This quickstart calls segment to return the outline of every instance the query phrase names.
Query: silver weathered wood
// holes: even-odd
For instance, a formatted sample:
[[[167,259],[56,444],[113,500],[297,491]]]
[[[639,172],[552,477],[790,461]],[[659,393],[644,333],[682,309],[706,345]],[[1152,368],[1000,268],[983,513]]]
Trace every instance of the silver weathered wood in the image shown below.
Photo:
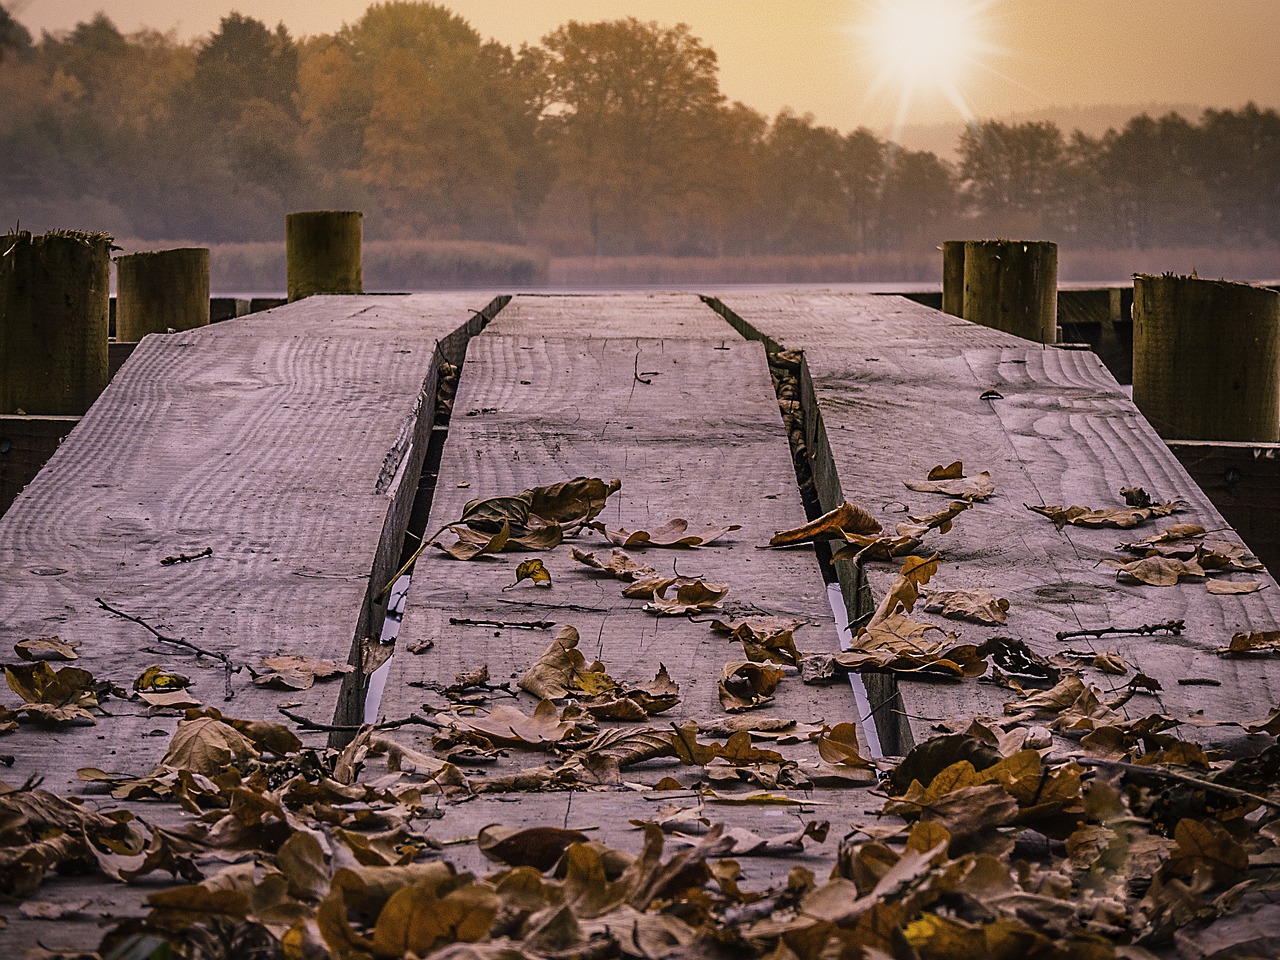
[[[488,330],[495,335],[518,335],[553,339],[655,337],[686,339],[735,340],[731,330],[692,293],[638,292],[570,295],[521,294],[514,297]]]
[[[1118,650],[1134,669],[1157,679],[1164,688],[1158,696],[1139,694],[1124,709],[1131,717],[1157,711],[1176,716],[1202,710],[1215,719],[1238,721],[1265,717],[1280,693],[1280,670],[1273,660],[1228,660],[1215,653],[1237,631],[1280,627],[1280,596],[1268,574],[1249,574],[1265,583],[1261,593],[1234,597],[1209,595],[1201,582],[1169,588],[1121,584],[1103,559],[1132,559],[1115,545],[1181,520],[1200,523],[1220,538],[1235,539],[1232,531],[1093,354],[1083,351],[1027,348],[977,349],[969,342],[975,331],[940,314],[920,317],[924,328],[952,335],[918,344],[899,326],[874,326],[868,297],[852,297],[844,324],[847,343],[831,333],[838,316],[829,299],[820,300],[811,340],[806,330],[805,299],[794,297],[789,315],[772,299],[742,295],[724,304],[760,335],[805,352],[805,388],[819,493],[828,508],[847,498],[868,508],[891,529],[904,512],[928,513],[947,505],[946,497],[909,491],[902,481],[923,478],[933,466],[963,459],[967,471],[991,470],[998,495],[959,516],[951,533],[928,541],[943,554],[935,587],[988,589],[1011,600],[1009,623],[1002,627],[982,627],[915,613],[975,643],[997,634],[1022,638],[1044,655],[1074,649]],[[902,696],[883,708],[881,737],[902,747],[928,735],[935,721],[1000,710],[1011,694],[990,684],[900,681],[882,686],[880,697]],[[1023,504],[1122,506],[1121,487],[1142,486],[1155,498],[1185,500],[1187,512],[1133,531],[1055,527]],[[1151,623],[1185,619],[1183,635],[1058,642],[1057,631]],[[894,568],[871,563],[866,570],[872,593],[879,597],[893,580]],[[838,564],[851,605],[865,604],[848,564]],[[1086,669],[1088,680],[1114,693],[1128,680]],[[1190,677],[1217,680],[1218,688],[1179,684]],[[889,341],[876,343],[875,331],[892,329]],[[1233,727],[1206,736],[1230,740]]]

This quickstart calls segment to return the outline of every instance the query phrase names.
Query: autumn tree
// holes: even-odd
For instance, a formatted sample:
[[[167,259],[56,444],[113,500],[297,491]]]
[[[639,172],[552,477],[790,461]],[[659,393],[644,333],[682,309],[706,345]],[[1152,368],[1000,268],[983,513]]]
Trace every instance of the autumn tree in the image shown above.
[[[1052,220],[1062,200],[1062,176],[1065,160],[1065,141],[1059,128],[1051,122],[1032,122],[1017,124],[989,121],[969,126],[962,134],[959,145],[960,159],[959,174],[975,213],[994,230],[1039,230],[1044,223]]]
[[[662,247],[662,227],[683,208],[715,190],[718,164],[717,119],[725,100],[719,88],[716,54],[681,25],[670,28],[629,18],[589,24],[571,21],[545,38],[552,107],[548,122],[560,158],[561,182],[581,206],[594,251],[631,252]]]

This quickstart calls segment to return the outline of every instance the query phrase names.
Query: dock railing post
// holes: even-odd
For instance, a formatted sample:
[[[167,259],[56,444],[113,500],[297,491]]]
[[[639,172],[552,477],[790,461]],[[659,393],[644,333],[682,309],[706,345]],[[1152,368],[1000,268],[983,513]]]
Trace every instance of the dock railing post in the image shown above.
[[[155,252],[143,252],[116,258],[117,283],[116,337],[118,341],[137,342],[148,334],[188,330],[210,323],[210,254],[208,248],[181,248]]]
[[[965,254],[966,240],[944,241],[941,247],[942,255],[942,304],[941,308],[944,313],[963,318]]]
[[[287,214],[286,228],[288,301],[292,302],[314,294],[358,294],[363,292],[362,263],[362,213],[358,211],[307,211]]]
[[[103,234],[58,231],[35,236],[21,230],[0,237],[0,414],[83,416],[108,383],[108,314],[111,238]]]
[[[1280,440],[1280,294],[1262,287],[1189,277],[1139,275],[1134,278],[1133,334],[1133,397],[1137,406],[1165,440],[1272,441]]]
[[[1057,245],[1046,241],[983,240],[965,242],[963,266],[963,306],[961,315],[966,320],[1041,343],[1057,343]]]

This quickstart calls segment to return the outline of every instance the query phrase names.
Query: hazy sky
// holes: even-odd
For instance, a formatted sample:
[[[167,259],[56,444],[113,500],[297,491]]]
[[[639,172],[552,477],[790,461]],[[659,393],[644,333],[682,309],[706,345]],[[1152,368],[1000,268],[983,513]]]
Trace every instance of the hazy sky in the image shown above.
[[[977,117],[1000,116],[1065,106],[1172,104],[1237,107],[1252,99],[1266,106],[1280,106],[1280,0],[777,0],[452,0],[443,4],[467,19],[481,34],[511,44],[535,41],[568,19],[591,21],[629,16],[671,24],[682,21],[719,53],[723,92],[771,115],[786,105],[846,131],[862,124],[887,132],[900,114],[908,125],[954,121],[966,111]],[[368,4],[360,0],[79,0],[3,0],[33,32],[65,29],[103,9],[125,32],[144,26],[175,31],[184,39],[215,29],[219,17],[234,9],[272,23],[283,21],[296,35],[329,32],[359,17]],[[905,8],[917,18],[905,25],[894,17]],[[915,94],[904,105],[903,88],[914,83]]]

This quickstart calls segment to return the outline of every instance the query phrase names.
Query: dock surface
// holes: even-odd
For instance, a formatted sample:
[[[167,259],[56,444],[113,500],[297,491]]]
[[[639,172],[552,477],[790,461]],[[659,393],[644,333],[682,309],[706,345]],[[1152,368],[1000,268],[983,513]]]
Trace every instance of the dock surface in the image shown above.
[[[0,637],[8,664],[18,642],[56,635],[102,686],[94,723],[20,724],[0,737],[1,777],[182,830],[194,814],[138,797],[114,800],[80,770],[143,776],[165,757],[182,710],[147,707],[131,691],[150,665],[189,676],[188,696],[239,720],[288,723],[310,749],[362,744],[388,784],[407,779],[439,794],[424,832],[454,864],[482,875],[493,867],[473,841],[487,826],[572,828],[634,854],[644,840],[638,825],[674,807],[698,808],[701,824],[776,836],[824,820],[831,832],[790,856],[742,857],[743,884],[783,886],[795,865],[828,876],[842,835],[856,825],[888,824],[872,770],[833,766],[813,738],[852,722],[861,754],[899,754],[974,715],[1000,716],[1011,690],[995,684],[869,672],[857,683],[804,684],[794,663],[763,664],[781,677],[760,707],[728,710],[718,681],[747,648],[711,625],[767,616],[792,622],[799,655],[838,656],[898,578],[902,560],[828,561],[827,547],[766,548],[772,536],[852,501],[888,530],[955,499],[906,486],[957,460],[967,475],[989,470],[995,493],[958,513],[949,532],[929,531],[918,554],[940,557],[930,590],[981,588],[1008,601],[1007,623],[985,626],[915,610],[912,616],[976,646],[998,635],[1018,639],[1043,658],[1116,653],[1122,674],[1082,658],[1080,675],[1110,696],[1145,678],[1118,710],[1127,719],[1155,713],[1235,723],[1195,731],[1205,747],[1243,750],[1242,724],[1265,717],[1280,700],[1280,659],[1219,655],[1235,634],[1280,629],[1280,590],[1264,570],[1215,574],[1215,580],[1258,583],[1255,593],[1216,595],[1200,576],[1167,588],[1123,581],[1106,561],[1133,560],[1116,546],[1158,530],[1059,526],[1029,506],[1121,509],[1131,487],[1180,508],[1161,523],[1198,523],[1218,542],[1239,539],[1092,352],[1035,345],[893,296],[727,292],[514,297],[495,293],[315,298],[187,333],[147,337],[0,522]],[[684,762],[676,755],[576,767],[556,741],[444,741],[470,722],[554,708],[519,683],[570,626],[589,674],[594,660],[623,688],[651,684],[660,671],[678,691],[676,702],[642,720],[578,717],[593,738],[649,732],[724,744],[730,721],[758,725],[752,745],[782,755],[766,763]],[[459,560],[447,553],[472,501],[511,496],[581,477],[617,482],[588,526],[566,522],[563,542]],[[46,879],[38,898],[67,910],[4,911],[0,954],[28,944],[95,949],[102,925],[145,914],[145,896],[181,881],[153,876],[138,887],[88,877]],[[646,611],[656,601],[572,555],[608,563],[617,540],[681,524],[712,539],[702,546],[628,546],[627,555],[659,577],[698,579],[725,594],[682,616]],[[331,661],[346,672],[299,689],[254,683],[281,654]],[[401,619],[393,650],[381,645],[387,588],[423,533],[427,539],[394,612]],[[540,559],[551,586],[519,578],[519,564]],[[794,398],[782,394],[779,353],[797,370]],[[1173,622],[1178,630],[1106,634],[1107,629]],[[437,389],[457,368],[443,407]]]

